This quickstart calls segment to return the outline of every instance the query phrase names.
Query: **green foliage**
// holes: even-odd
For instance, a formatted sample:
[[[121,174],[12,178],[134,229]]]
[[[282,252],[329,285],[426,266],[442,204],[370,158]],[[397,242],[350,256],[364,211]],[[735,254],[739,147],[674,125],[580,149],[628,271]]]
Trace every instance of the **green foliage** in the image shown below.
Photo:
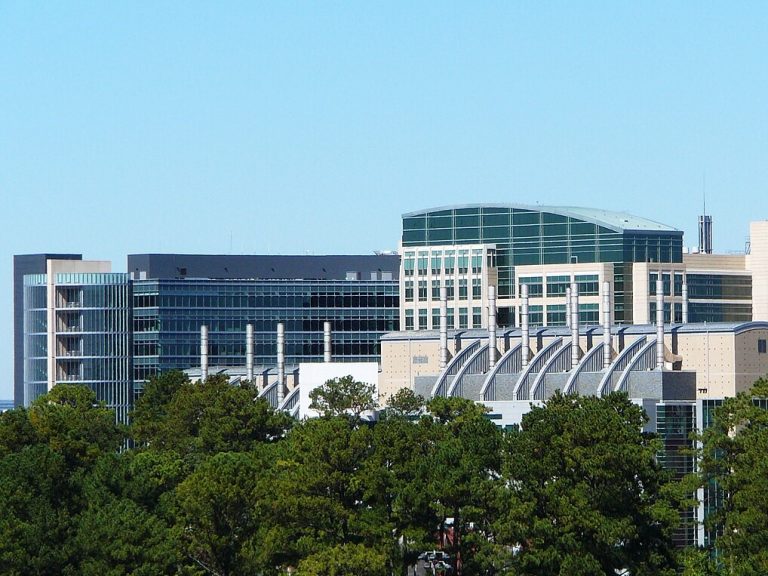
[[[49,445],[52,450],[65,456],[70,464],[87,464],[94,461],[100,454],[116,450],[124,438],[122,429],[116,425],[114,413],[97,402],[95,393],[85,386],[60,384],[54,387],[49,393],[38,398],[28,411],[29,421],[40,441]]]
[[[332,379],[321,386],[312,390],[309,395],[311,400],[310,409],[317,411],[321,416],[332,417],[350,414],[355,421],[359,420],[361,414],[366,411],[373,410],[378,406],[374,397],[375,389],[373,385],[357,381],[350,375]]]
[[[518,574],[611,574],[625,570],[634,575],[673,574],[676,566],[671,534],[678,521],[677,503],[665,489],[671,479],[655,460],[659,445],[640,430],[647,418],[642,410],[619,393],[604,398],[557,395],[541,407],[535,407],[523,417],[521,430],[511,432],[507,437],[503,477],[510,489],[504,501],[505,512],[497,526],[497,536],[508,544],[520,546],[511,561]]]
[[[412,417],[418,415],[424,410],[426,403],[425,399],[408,388],[402,388],[394,394],[390,396],[387,402],[387,407],[384,413],[386,416],[407,417]]]
[[[196,563],[207,570],[220,575],[253,574],[256,568],[251,564],[252,555],[247,552],[248,548],[256,545],[254,539],[259,518],[255,513],[257,501],[257,493],[254,489],[263,468],[262,463],[253,455],[241,453],[223,452],[211,457],[179,485],[176,491],[178,507],[176,522],[181,537],[183,552]]]
[[[298,575],[405,575],[420,552],[444,545],[465,574],[612,574],[626,568],[634,575],[671,573],[675,566],[670,536],[677,519],[675,486],[654,460],[658,444],[641,432],[646,416],[620,394],[603,399],[558,396],[526,415],[521,430],[505,434],[488,418],[484,407],[462,398],[435,398],[426,405],[410,391],[395,394],[379,423],[362,424],[359,414],[374,407],[373,388],[348,377],[332,380],[313,392],[313,405],[324,417],[296,423],[269,407],[250,386],[233,386],[219,376],[193,383],[177,371],[152,378],[135,408],[130,433],[137,447],[123,450],[125,433],[87,387],[58,387],[28,408],[0,414],[0,565],[4,574],[140,574],[258,574],[276,576],[292,569]],[[733,501],[730,511],[746,512],[746,505],[756,507],[753,516],[727,520],[726,526],[751,527],[749,547],[761,543],[757,523],[764,522],[760,489],[751,486],[768,472],[757,455],[764,452],[763,419],[746,400],[732,406],[719,431],[740,430],[739,434],[715,436],[714,450],[726,450],[727,458],[709,462],[712,475],[747,465],[753,468],[754,478],[744,468],[740,483],[728,485],[746,502]],[[687,574],[718,574],[704,555],[690,554],[682,562]],[[761,573],[758,551],[747,568],[734,574]]]
[[[702,481],[711,484],[711,488],[720,487],[724,505],[707,518],[708,529],[721,533],[717,541],[719,559],[727,569],[729,574],[742,575],[755,575],[768,573],[768,448],[768,410],[756,403],[755,398],[768,398],[768,380],[760,378],[750,391],[725,400],[722,406],[715,410],[713,425],[703,434]]]
[[[0,564],[8,574],[59,574],[74,573],[73,568],[78,562],[78,548],[73,538],[79,528],[79,516],[87,507],[86,481],[98,460],[106,454],[114,454],[123,439],[122,431],[116,426],[114,414],[97,403],[95,395],[90,389],[80,386],[58,385],[48,394],[41,397],[27,410],[14,410],[0,416],[0,500],[2,507],[0,518]]]
[[[386,555],[359,544],[344,544],[325,549],[302,560],[298,565],[297,576],[385,576],[387,572]]]
[[[182,455],[196,455],[212,454],[225,451],[247,451],[262,443],[280,438],[291,425],[290,417],[271,408],[265,399],[256,397],[256,393],[249,387],[230,386],[226,376],[213,376],[202,382],[192,382],[172,372],[167,376],[159,376],[151,382],[148,391],[150,398],[139,400],[135,413],[134,436],[140,443],[146,443],[151,450],[168,450],[177,452]]]

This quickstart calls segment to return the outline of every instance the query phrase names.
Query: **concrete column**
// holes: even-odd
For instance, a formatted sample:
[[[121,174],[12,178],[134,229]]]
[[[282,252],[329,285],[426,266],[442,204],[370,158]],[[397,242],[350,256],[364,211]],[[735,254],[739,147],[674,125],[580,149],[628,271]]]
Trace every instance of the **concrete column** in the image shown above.
[[[497,349],[496,348],[497,335],[496,314],[496,294],[494,286],[488,286],[488,301],[489,299],[488,314],[489,342],[489,367],[492,368],[495,366]]]
[[[688,324],[688,291],[687,284],[685,281],[682,286],[682,324]]]
[[[570,323],[571,333],[571,356],[572,366],[576,366],[579,361],[580,352],[579,339],[579,300],[578,287],[577,283],[572,283],[571,288],[571,319]]]
[[[277,396],[277,400],[278,408],[282,403],[284,398],[285,388],[285,355],[284,351],[285,345],[285,335],[284,324],[281,322],[277,324],[277,363],[278,373]]]
[[[200,352],[201,374],[201,381],[205,381],[208,377],[208,329],[207,325],[201,325],[200,330]]]
[[[571,300],[572,296],[571,295],[571,290],[569,286],[566,290],[566,327],[570,327],[571,323],[571,304],[572,304]]]
[[[439,366],[440,370],[444,369],[447,365],[447,358],[448,354],[447,345],[447,288],[444,286],[440,288],[440,323],[439,328],[440,332],[439,353]]]
[[[610,292],[610,283],[606,281],[603,284],[603,358],[604,356],[603,367],[608,368],[611,362],[611,315]]]
[[[254,372],[254,339],[253,324],[247,324],[246,329],[246,363],[247,379],[249,382],[253,382]]]
[[[331,337],[331,323],[328,321],[324,321],[324,363],[330,363],[332,358]]]
[[[657,357],[656,366],[658,370],[663,370],[664,366],[664,302],[663,281],[659,273],[660,278],[656,282],[656,321],[657,343]]]
[[[529,310],[528,287],[527,283],[520,286],[522,303],[521,310],[521,334],[522,344],[521,348],[522,358],[522,367],[524,371],[527,366],[530,354],[529,327]]]

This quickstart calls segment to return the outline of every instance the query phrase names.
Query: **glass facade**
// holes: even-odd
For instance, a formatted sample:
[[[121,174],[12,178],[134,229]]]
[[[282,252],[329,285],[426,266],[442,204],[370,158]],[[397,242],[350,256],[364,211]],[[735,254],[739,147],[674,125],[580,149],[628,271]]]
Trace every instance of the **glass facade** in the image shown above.
[[[678,480],[696,471],[696,461],[694,456],[695,446],[694,434],[696,433],[696,408],[694,403],[680,404],[657,404],[656,419],[656,431],[662,442],[662,448],[658,456],[659,463],[666,469],[672,472],[674,478]],[[681,523],[672,538],[678,547],[691,546],[696,544],[697,533],[696,512],[695,508],[688,508],[681,511]]]
[[[689,273],[686,275],[689,301],[688,308],[688,318],[690,322],[743,322],[752,320],[752,278],[748,275],[723,274],[711,273]]]
[[[631,262],[682,262],[682,232],[671,230],[645,231],[625,230],[621,231],[571,215],[510,206],[466,206],[410,214],[403,217],[402,246],[409,247],[472,244],[491,244],[496,246],[495,260],[498,276],[498,297],[503,298],[515,298],[515,266],[528,265],[610,262],[624,265],[614,265],[614,310],[616,323],[631,323]],[[593,281],[584,279],[585,289],[592,290]]]
[[[277,323],[284,322],[286,335],[286,364],[323,360],[323,326],[325,321],[331,321],[333,361],[379,361],[379,337],[386,332],[398,330],[399,299],[397,281],[303,280],[217,280],[188,278],[181,280],[171,279],[134,281],[133,312],[134,354],[134,378],[138,385],[151,374],[171,369],[184,369],[200,365],[200,325],[207,325],[209,330],[209,365],[214,366],[245,366],[246,324],[254,324],[255,362],[260,365],[274,365],[277,361],[276,338]],[[426,323],[426,312],[416,317],[419,324]]]
[[[119,422],[126,422],[133,398],[131,347],[131,284],[127,274],[100,273],[57,273],[49,287],[46,274],[28,275],[24,277],[24,316],[25,400],[26,406],[48,390],[48,386],[60,383],[75,383],[88,385],[96,394],[98,399],[116,411],[116,417]],[[49,366],[56,371],[49,375]]]

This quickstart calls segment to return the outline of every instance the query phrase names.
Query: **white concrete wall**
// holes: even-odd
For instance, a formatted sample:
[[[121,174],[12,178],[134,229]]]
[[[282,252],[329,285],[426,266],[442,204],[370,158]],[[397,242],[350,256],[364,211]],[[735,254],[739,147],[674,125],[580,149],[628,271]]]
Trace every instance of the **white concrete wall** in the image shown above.
[[[300,380],[299,403],[300,401],[299,415],[300,419],[319,416],[317,412],[309,409],[311,402],[309,394],[312,390],[323,385],[328,380],[351,375],[354,379],[374,386],[376,398],[378,394],[378,384],[379,372],[378,363],[350,363],[332,362],[330,363],[300,363],[299,368]]]

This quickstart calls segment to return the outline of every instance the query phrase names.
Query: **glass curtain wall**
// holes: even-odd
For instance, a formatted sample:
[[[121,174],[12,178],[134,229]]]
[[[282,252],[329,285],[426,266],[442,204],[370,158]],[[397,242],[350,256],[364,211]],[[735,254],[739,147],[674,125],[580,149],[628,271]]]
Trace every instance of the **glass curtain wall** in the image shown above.
[[[509,207],[470,206],[439,210],[403,217],[403,247],[479,243],[495,244],[498,276],[498,297],[503,298],[514,298],[516,265],[610,262],[625,264],[614,267],[614,292],[615,319],[617,323],[631,323],[631,262],[682,262],[682,232],[618,232],[610,228],[574,217],[541,211]]]

